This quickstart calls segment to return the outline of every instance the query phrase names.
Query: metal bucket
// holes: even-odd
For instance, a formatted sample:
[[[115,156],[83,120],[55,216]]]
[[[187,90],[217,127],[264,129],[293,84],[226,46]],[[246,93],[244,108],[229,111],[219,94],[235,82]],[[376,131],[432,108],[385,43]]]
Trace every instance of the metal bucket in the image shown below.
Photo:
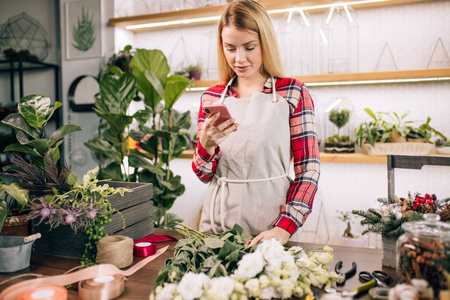
[[[14,236],[0,236],[0,273],[7,273],[14,272],[28,268],[30,265],[31,255],[33,242],[37,239],[41,237],[41,233],[39,233],[26,237]]]

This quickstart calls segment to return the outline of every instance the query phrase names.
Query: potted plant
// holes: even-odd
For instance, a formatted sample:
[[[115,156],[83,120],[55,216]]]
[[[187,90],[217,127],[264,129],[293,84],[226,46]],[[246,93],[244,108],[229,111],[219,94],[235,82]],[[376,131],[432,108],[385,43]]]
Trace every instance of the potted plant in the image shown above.
[[[170,161],[179,156],[188,146],[188,140],[182,131],[190,128],[190,112],[181,113],[172,108],[175,103],[191,83],[190,79],[177,75],[169,75],[170,69],[165,56],[161,51],[141,49],[135,52],[130,63],[132,73],[117,73],[113,76],[106,76],[100,82],[100,91],[99,96],[95,101],[95,106],[94,110],[100,118],[99,136],[89,140],[85,144],[99,159],[100,164],[99,179],[108,178],[119,181],[140,182],[148,182],[153,184],[154,217],[154,227],[171,227],[175,225],[176,215],[166,213],[177,197],[184,193],[185,188],[181,181],[181,177],[173,174],[170,168]],[[132,115],[127,115],[127,110],[137,91],[142,98],[145,108]]]
[[[352,228],[351,224],[353,223],[353,216],[350,211],[337,211],[338,215],[338,219],[345,223],[346,224],[346,228],[341,236],[341,240],[343,245],[353,247],[365,247],[367,242],[367,238],[364,236],[357,234],[352,233]]]
[[[355,129],[356,143],[357,145],[362,147],[364,144],[368,143],[374,147],[376,142],[383,143],[388,141],[392,128],[383,118],[383,113],[379,112],[375,113],[371,110],[368,107],[363,110],[372,118],[358,125],[359,126]]]
[[[450,140],[449,140],[445,137],[441,137],[443,138],[440,138],[435,141],[436,151],[437,153],[442,154],[450,154]]]
[[[22,98],[18,104],[18,112],[10,114],[2,120],[2,124],[12,128],[17,131],[16,138],[18,142],[6,146],[4,151],[11,151],[16,153],[11,158],[11,165],[5,166],[2,175],[11,178],[13,182],[1,184],[0,217],[0,231],[6,221],[6,217],[10,216],[12,220],[19,219],[18,215],[24,215],[30,196],[38,196],[55,191],[64,191],[69,188],[69,183],[77,180],[67,167],[58,164],[60,157],[59,147],[63,140],[63,136],[82,129],[79,125],[67,124],[54,131],[50,138],[45,137],[45,127],[57,108],[63,104],[57,102],[52,106],[49,98],[41,95],[29,95]],[[22,153],[22,156],[17,153]]]
[[[337,128],[338,132],[334,135],[327,138],[325,146],[325,152],[330,153],[352,153],[355,151],[354,142],[349,139],[351,138],[347,135],[340,135],[340,129],[345,126],[348,122],[350,117],[350,112],[348,109],[344,109],[334,108],[329,114],[328,118],[330,122],[334,124]]]

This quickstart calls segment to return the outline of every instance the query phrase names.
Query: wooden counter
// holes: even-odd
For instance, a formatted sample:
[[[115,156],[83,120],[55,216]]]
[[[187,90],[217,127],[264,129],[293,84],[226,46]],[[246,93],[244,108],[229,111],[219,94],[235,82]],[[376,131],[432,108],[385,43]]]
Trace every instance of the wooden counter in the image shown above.
[[[146,265],[128,278],[125,284],[125,291],[118,299],[148,299],[150,293],[154,287],[158,272],[164,265],[165,260],[171,257],[176,243],[175,241],[158,243],[158,249],[169,244],[169,249],[160,256]],[[338,246],[332,246],[334,255],[334,261],[329,265],[330,270],[334,270],[334,264],[342,259],[343,263],[342,271],[347,271],[354,260],[358,267],[357,271],[367,271],[380,270],[382,253],[380,249],[353,248]],[[63,274],[69,270],[79,265],[79,260],[75,259],[34,254],[33,253],[30,267],[22,271],[8,274],[4,273],[0,275],[0,283],[15,276],[28,273],[41,274],[48,276]],[[360,284],[357,275],[348,280],[344,288],[351,290]],[[79,299],[77,289],[77,283],[68,291],[69,299]],[[0,291],[13,284],[29,278],[23,277],[4,284],[0,287]],[[315,244],[299,244],[307,248],[317,248],[322,246]],[[382,268],[382,270],[388,272],[391,276],[395,276],[395,270],[390,268]],[[134,258],[134,264],[141,260],[143,258]],[[287,246],[297,245],[300,243],[291,243]]]

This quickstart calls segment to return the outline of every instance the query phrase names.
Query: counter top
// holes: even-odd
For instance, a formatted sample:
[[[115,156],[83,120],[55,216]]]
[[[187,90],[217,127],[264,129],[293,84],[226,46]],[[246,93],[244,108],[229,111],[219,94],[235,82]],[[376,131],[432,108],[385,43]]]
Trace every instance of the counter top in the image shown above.
[[[158,242],[158,249],[168,245],[169,249],[160,256],[146,265],[131,276],[127,278],[124,292],[118,299],[148,299],[150,293],[154,287],[158,272],[164,265],[165,260],[172,257],[176,241]],[[390,268],[381,267],[382,251],[379,249],[356,248],[337,246],[332,246],[334,255],[334,261],[329,265],[330,270],[334,270],[334,264],[342,259],[343,263],[342,271],[349,268],[354,260],[358,266],[357,272],[364,271],[383,270],[395,277],[395,270]],[[80,261],[76,259],[36,254],[32,254],[31,267],[18,272],[7,274],[4,273],[0,274],[0,283],[16,276],[29,273],[40,274],[47,276],[61,275],[73,268],[78,266]],[[360,284],[357,275],[346,281],[345,289],[351,290]],[[76,283],[68,292],[68,299],[79,299]],[[28,277],[17,278],[0,286],[0,291],[11,285],[22,281]],[[290,242],[287,246],[300,245],[309,248],[318,248],[323,245],[314,244],[294,243]],[[143,259],[141,258],[134,258],[133,265]]]

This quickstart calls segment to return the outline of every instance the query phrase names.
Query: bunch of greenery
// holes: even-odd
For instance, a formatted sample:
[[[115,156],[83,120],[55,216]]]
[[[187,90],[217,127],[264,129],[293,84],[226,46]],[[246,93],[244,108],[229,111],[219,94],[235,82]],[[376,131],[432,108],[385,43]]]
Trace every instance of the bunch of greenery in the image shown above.
[[[356,141],[357,145],[361,146],[365,143],[370,143],[373,147],[376,142],[387,142],[389,138],[391,126],[386,122],[383,118],[384,113],[380,112],[375,113],[368,108],[363,109],[371,118],[371,120],[361,123],[355,130]]]
[[[248,248],[247,244],[253,237],[236,224],[232,229],[223,233],[219,236],[203,234],[182,224],[177,224],[176,230],[187,238],[180,240],[175,247],[174,256],[165,262],[165,267],[159,271],[156,281],[156,285],[161,285],[165,282],[179,282],[184,274],[190,272],[198,273],[202,272],[211,277],[227,276],[233,273],[237,266],[237,264],[246,253],[254,252],[256,245]]]
[[[100,165],[99,178],[120,181],[145,182],[153,184],[153,194],[155,227],[174,227],[176,216],[167,212],[172,206],[176,198],[184,193],[185,187],[181,182],[181,177],[173,174],[170,168],[170,161],[181,155],[190,143],[182,131],[190,128],[190,112],[181,113],[172,108],[191,83],[189,79],[176,75],[169,76],[170,69],[165,56],[161,51],[140,49],[135,52],[130,64],[133,73],[123,73],[119,68],[109,69],[116,75],[106,76],[100,81],[100,94],[95,100],[95,106],[94,110],[100,118],[99,136],[90,140],[84,144],[98,157]],[[145,108],[130,116],[127,112],[131,102],[136,97],[137,91],[142,95]],[[137,141],[140,149],[134,149],[133,141]]]
[[[381,205],[381,209],[370,208],[366,211],[360,210],[352,210],[352,214],[362,217],[360,224],[368,227],[363,231],[363,235],[371,232],[379,234],[387,238],[394,237],[398,237],[404,232],[401,226],[403,223],[411,221],[420,221],[424,219],[423,216],[426,213],[446,214],[447,212],[442,210],[447,208],[441,204],[448,202],[450,199],[438,200],[435,196],[433,197],[427,194],[423,198],[417,193],[413,197],[410,192],[407,198],[397,198],[396,196],[397,203],[389,204],[386,198],[379,198],[378,201]]]
[[[60,154],[59,147],[63,141],[63,137],[73,132],[83,130],[79,125],[67,124],[57,129],[46,139],[45,127],[57,108],[63,105],[57,101],[53,107],[49,98],[41,95],[29,95],[22,98],[18,104],[18,113],[11,113],[2,120],[3,124],[16,130],[16,138],[18,142],[7,146],[4,151],[11,151],[18,154],[12,156],[10,165],[4,167],[2,174],[14,179],[10,184],[1,184],[0,215],[0,231],[3,226],[7,216],[13,213],[11,207],[18,207],[20,214],[26,208],[30,195],[37,196],[53,193],[66,193],[78,180],[76,175],[70,172],[69,168],[60,163]]]

